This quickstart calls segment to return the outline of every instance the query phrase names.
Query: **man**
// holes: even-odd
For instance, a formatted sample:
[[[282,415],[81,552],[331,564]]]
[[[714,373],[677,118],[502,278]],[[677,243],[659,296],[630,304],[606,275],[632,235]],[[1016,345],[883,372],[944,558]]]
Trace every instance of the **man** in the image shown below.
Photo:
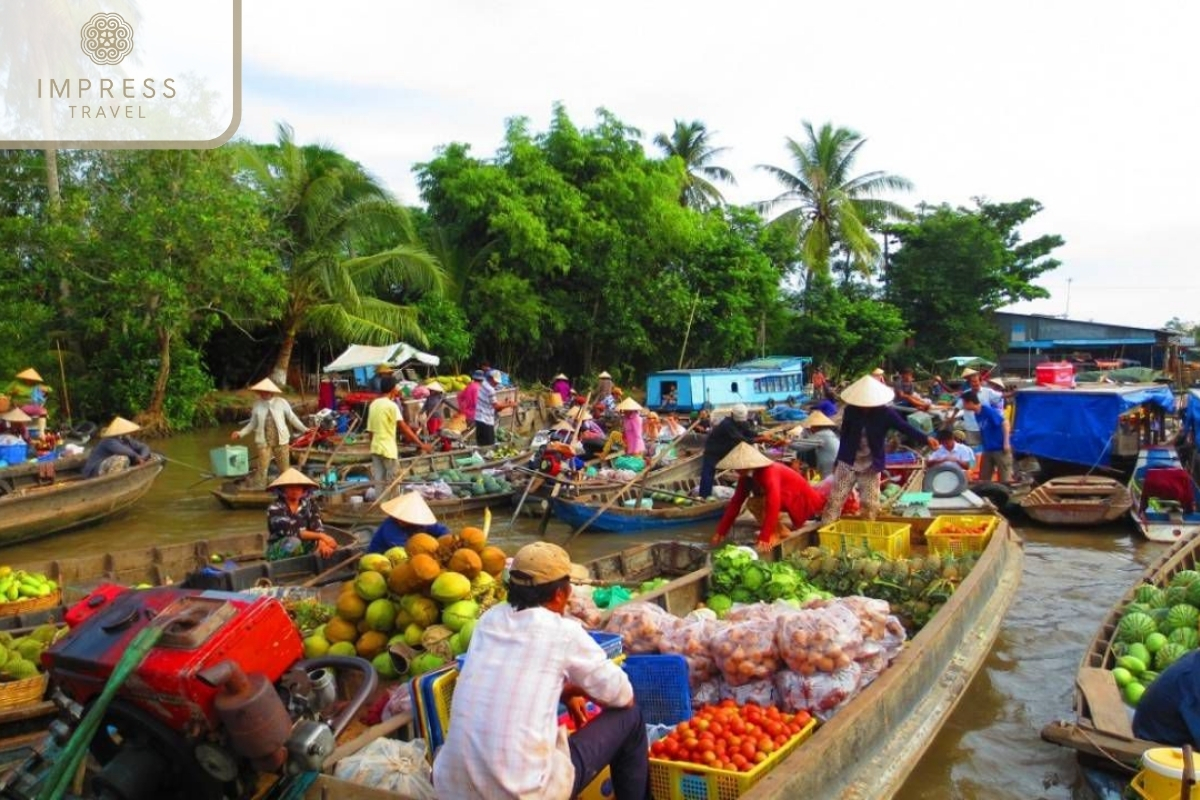
[[[100,434],[100,441],[89,454],[82,473],[85,478],[95,477],[124,469],[131,465],[139,465],[148,460],[152,454],[150,448],[142,442],[132,438],[130,434],[140,430],[140,426],[118,415]]]
[[[486,373],[484,381],[480,384],[475,412],[476,442],[480,446],[489,446],[494,445],[496,441],[495,432],[496,420],[498,412],[514,406],[515,402],[499,402],[494,398],[502,376],[499,370],[494,369]]]
[[[740,442],[754,443],[756,438],[754,430],[748,422],[748,410],[745,404],[739,403],[733,406],[729,414],[720,421],[709,433],[705,443],[701,466],[701,473],[698,493],[703,499],[711,496],[718,462],[731,452]]]
[[[940,463],[955,463],[965,471],[969,470],[974,467],[976,460],[974,450],[970,447],[957,441],[954,431],[950,428],[941,428],[936,435],[940,446],[926,456],[926,465],[934,465]]]
[[[372,401],[368,407],[366,428],[370,436],[371,468],[372,480],[382,488],[389,487],[394,478],[399,455],[397,436],[397,430],[401,431],[407,440],[417,445],[422,452],[431,452],[431,445],[424,443],[400,416],[400,390],[392,374],[385,374],[379,384],[385,393]]]
[[[648,741],[629,679],[577,622],[562,615],[571,595],[571,575],[579,569],[562,548],[547,542],[534,542],[517,551],[509,571],[508,602],[491,608],[478,620],[472,634],[470,651],[456,685],[446,741],[434,760],[433,781],[438,796],[459,799],[524,798],[540,800],[564,800],[577,796],[605,766],[610,766],[615,800],[646,800],[649,796]],[[564,701],[579,730],[571,736],[557,721],[559,700]],[[589,699],[604,710],[588,722],[583,708]]]
[[[1002,413],[993,407],[984,404],[975,392],[967,391],[962,396],[960,401],[964,410],[972,412],[979,426],[982,450],[980,461],[980,481],[992,481],[994,473],[999,472],[999,481],[1006,483],[1011,482],[1013,462],[1009,426]]]
[[[725,537],[742,510],[742,506],[751,494],[763,497],[763,510],[757,548],[768,553],[778,542],[780,512],[787,511],[794,530],[822,511],[825,500],[800,473],[786,465],[773,461],[749,444],[742,441],[719,462],[719,469],[737,469],[739,478],[735,492],[724,513],[710,544],[716,548]]]
[[[236,440],[253,431],[257,455],[256,469],[253,488],[266,488],[268,471],[273,458],[280,475],[290,468],[290,428],[298,433],[306,432],[307,428],[294,412],[290,404],[282,395],[282,390],[268,378],[249,387],[259,398],[252,407],[249,421],[243,428],[232,433],[231,438]]]
[[[896,396],[895,406],[903,412],[916,410],[926,411],[931,407],[932,403],[918,393],[915,383],[913,369],[905,367],[900,372],[900,376],[893,386]]]
[[[1137,704],[1133,720],[1133,733],[1137,738],[1179,748],[1184,745],[1200,746],[1200,651],[1191,651],[1178,659],[1159,675],[1147,688]]]
[[[1001,395],[993,389],[983,384],[982,375],[974,369],[968,368],[962,372],[961,376],[967,383],[964,391],[974,392],[982,403],[994,408],[999,411],[1003,411],[1003,400]],[[960,398],[955,405],[956,410],[951,419],[961,413],[963,427],[966,437],[966,444],[974,446],[981,444],[980,429],[975,415],[964,407]]]

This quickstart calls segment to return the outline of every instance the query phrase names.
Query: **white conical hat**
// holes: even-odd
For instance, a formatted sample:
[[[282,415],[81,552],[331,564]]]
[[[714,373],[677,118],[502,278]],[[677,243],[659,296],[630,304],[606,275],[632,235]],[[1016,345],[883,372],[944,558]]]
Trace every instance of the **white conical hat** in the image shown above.
[[[605,379],[611,379],[612,377],[610,373],[606,371],[602,371],[598,376],[598,378]]]
[[[978,371],[972,368],[967,368],[962,371],[960,378],[966,378],[975,375],[979,374]]]
[[[249,387],[250,390],[258,392],[267,392],[280,394],[282,391],[275,383],[268,378],[264,378],[264,379]]]
[[[894,390],[870,375],[866,375],[857,380],[841,392],[841,399],[848,404],[864,408],[884,406],[893,401],[895,397]]]
[[[399,521],[415,525],[431,525],[436,523],[436,517],[420,493],[416,492],[407,492],[381,504],[380,508],[387,515]]]
[[[640,411],[644,408],[631,397],[627,397],[616,406],[616,410],[621,412],[630,411]]]
[[[568,377],[564,373],[560,372],[554,376],[551,380],[568,380]]]
[[[106,438],[123,435],[131,434],[141,429],[139,425],[118,415],[100,434],[101,438]]]
[[[820,410],[815,410],[801,423],[805,427],[812,428],[822,426],[836,427],[838,425]]]
[[[30,381],[42,382],[44,380],[37,371],[31,367],[24,370],[16,374],[15,378]]]
[[[436,381],[432,381],[428,384],[426,384],[426,388],[431,392],[445,392],[445,388],[440,382]]]
[[[584,421],[592,419],[592,416],[590,412],[582,406],[579,406],[568,412],[568,417],[572,420],[584,420]]]
[[[19,407],[15,407],[0,415],[0,419],[10,422],[23,423],[31,422],[32,418]]]
[[[755,469],[771,465],[773,461],[753,446],[745,442],[741,442],[717,464],[717,469]]]
[[[573,432],[574,430],[574,425],[564,419],[556,424],[550,429],[558,431]]]
[[[295,468],[289,468],[268,485],[268,488],[275,488],[287,486],[293,486],[318,487],[317,483]]]

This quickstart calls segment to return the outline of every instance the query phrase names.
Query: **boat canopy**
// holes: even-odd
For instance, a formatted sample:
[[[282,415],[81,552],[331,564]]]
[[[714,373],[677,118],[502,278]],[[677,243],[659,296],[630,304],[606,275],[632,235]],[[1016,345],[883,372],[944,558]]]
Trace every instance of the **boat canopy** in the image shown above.
[[[1193,440],[1200,440],[1200,388],[1193,388],[1188,391],[1186,402],[1186,406],[1184,410],[1183,427],[1186,432],[1191,432]]]
[[[428,366],[439,366],[440,357],[422,352],[407,343],[399,342],[381,346],[359,345],[351,345],[333,361],[324,367],[322,371],[326,373],[335,372],[347,372],[359,369],[375,367],[386,363],[397,369],[414,360]]]
[[[996,362],[985,359],[981,357],[971,356],[953,356],[941,359],[938,359],[935,363],[939,365],[951,365],[959,369],[973,368],[974,369],[989,370],[997,366]]]
[[[1014,451],[1089,466],[1109,464],[1121,415],[1138,406],[1145,405],[1157,406],[1169,414],[1175,412],[1175,398],[1169,386],[1157,384],[1068,388],[1032,387],[1020,389],[1015,393],[1016,413],[1011,441]]]

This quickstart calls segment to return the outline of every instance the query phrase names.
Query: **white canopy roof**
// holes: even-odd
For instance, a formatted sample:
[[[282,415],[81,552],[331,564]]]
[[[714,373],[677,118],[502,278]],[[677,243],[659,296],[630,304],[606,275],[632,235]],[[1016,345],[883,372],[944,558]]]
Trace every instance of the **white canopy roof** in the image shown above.
[[[374,367],[385,363],[398,368],[414,360],[429,366],[436,366],[441,362],[439,357],[418,350],[407,343],[401,342],[382,346],[351,345],[333,361],[323,368],[323,372],[333,372],[350,371],[357,368]]]

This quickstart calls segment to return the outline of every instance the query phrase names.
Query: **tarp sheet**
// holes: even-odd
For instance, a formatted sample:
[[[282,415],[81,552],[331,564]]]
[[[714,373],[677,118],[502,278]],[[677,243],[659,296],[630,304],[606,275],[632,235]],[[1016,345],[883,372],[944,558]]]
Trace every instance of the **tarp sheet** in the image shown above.
[[[1016,414],[1011,440],[1014,451],[1088,466],[1109,464],[1119,416],[1139,405],[1148,404],[1160,407],[1168,413],[1175,413],[1174,397],[1169,387],[1164,385],[1145,385],[1134,387],[1129,386],[1102,390],[1040,389],[1018,391],[1015,396]]]
[[[1200,389],[1193,388],[1188,391],[1183,423],[1184,430],[1191,433],[1193,440],[1200,442]]]
[[[373,367],[386,363],[394,367],[400,367],[414,360],[429,366],[437,366],[440,362],[440,357],[419,351],[407,343],[401,342],[382,346],[351,345],[332,362],[323,368],[323,372],[347,372],[355,369]]]

